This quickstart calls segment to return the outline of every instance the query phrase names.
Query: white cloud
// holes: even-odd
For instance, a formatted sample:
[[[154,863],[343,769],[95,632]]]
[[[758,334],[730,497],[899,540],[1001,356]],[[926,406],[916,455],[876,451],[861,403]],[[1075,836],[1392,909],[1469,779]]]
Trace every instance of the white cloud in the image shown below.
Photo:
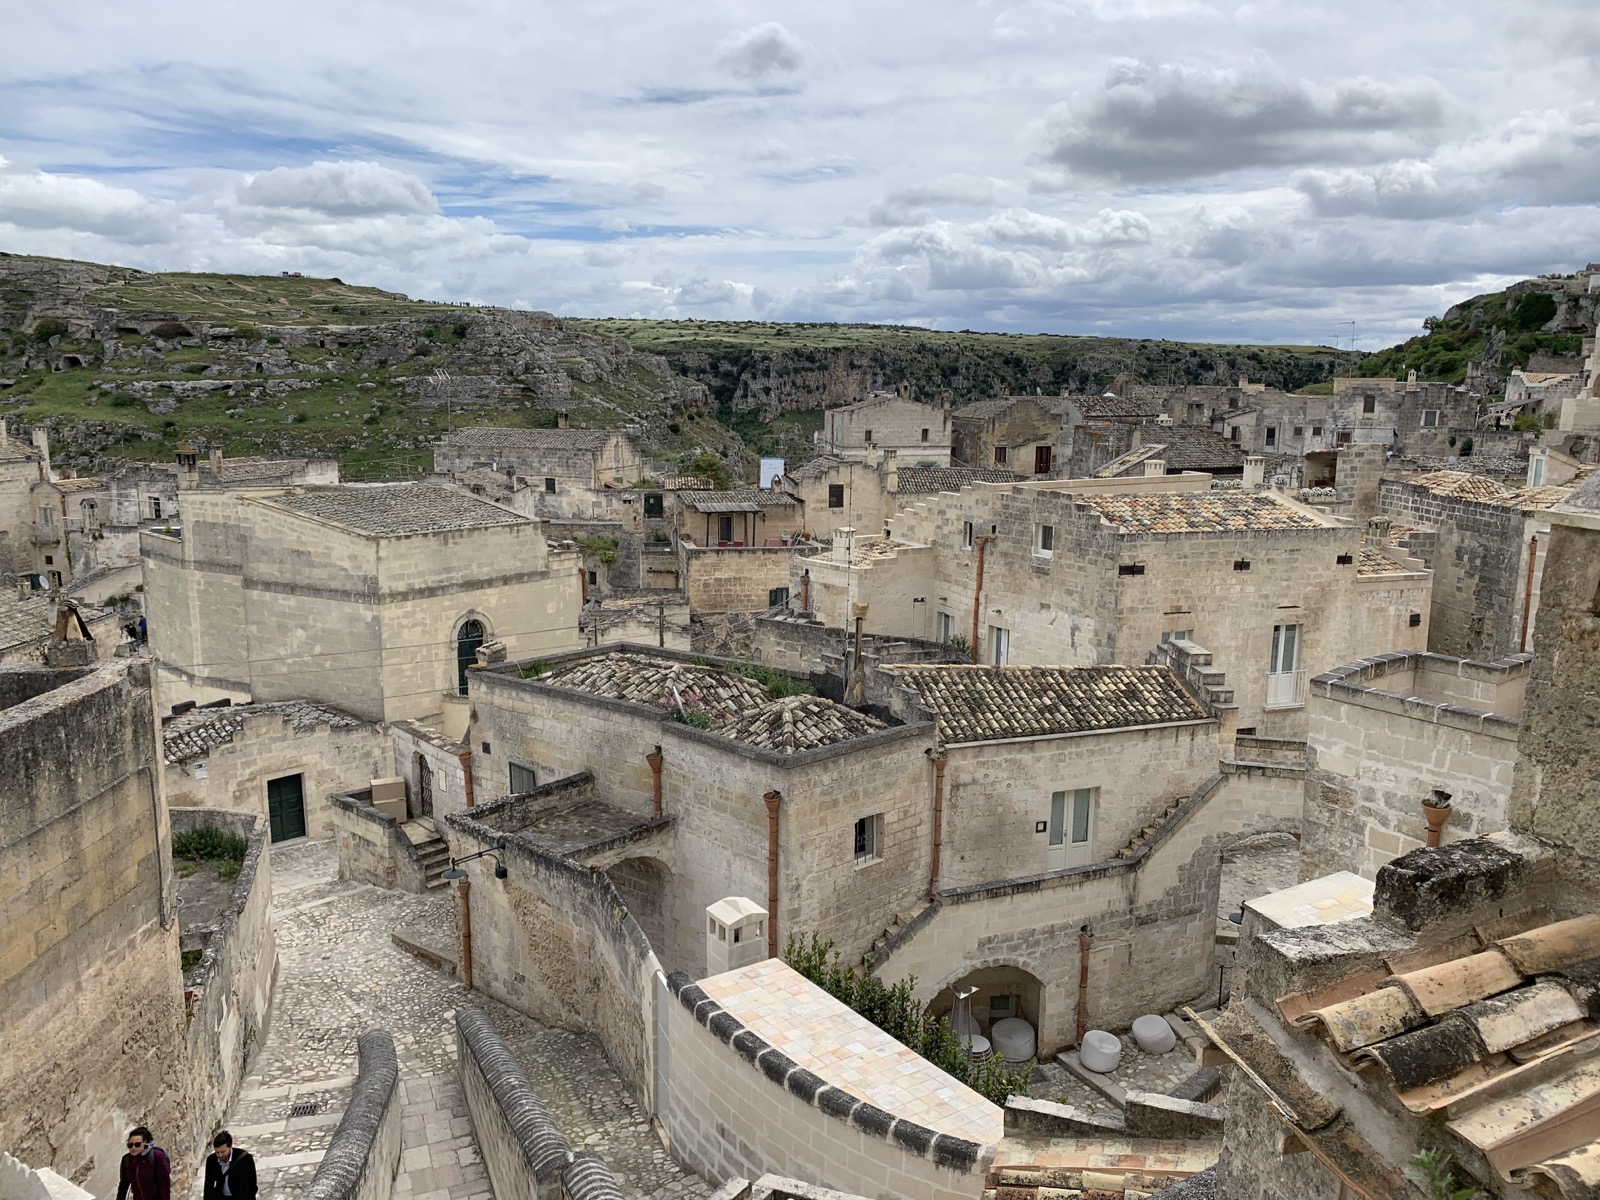
[[[297,210],[320,217],[346,218],[404,214],[437,214],[439,205],[425,183],[415,176],[369,161],[317,161],[306,167],[279,167],[250,176],[235,189],[240,204],[251,208]]]
[[[180,215],[169,206],[157,204],[132,189],[113,186],[91,178],[44,172],[9,163],[0,157],[0,222],[22,229],[94,235],[110,241],[139,246],[174,238],[181,223]]]
[[[760,80],[777,73],[791,73],[799,70],[804,60],[804,44],[777,21],[768,21],[749,29],[730,35],[718,44],[713,62],[721,69],[741,79]]]

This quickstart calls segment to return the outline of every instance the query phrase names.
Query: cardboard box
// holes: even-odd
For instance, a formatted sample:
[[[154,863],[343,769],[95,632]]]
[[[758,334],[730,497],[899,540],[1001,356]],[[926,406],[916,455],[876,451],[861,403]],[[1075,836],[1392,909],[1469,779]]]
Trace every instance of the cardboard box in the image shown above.
[[[371,780],[371,800],[375,806],[381,802],[397,800],[405,801],[406,793],[406,783],[402,777],[387,777]]]
[[[373,807],[378,811],[392,817],[397,821],[402,823],[407,820],[406,801],[402,798],[396,800],[374,801]]]

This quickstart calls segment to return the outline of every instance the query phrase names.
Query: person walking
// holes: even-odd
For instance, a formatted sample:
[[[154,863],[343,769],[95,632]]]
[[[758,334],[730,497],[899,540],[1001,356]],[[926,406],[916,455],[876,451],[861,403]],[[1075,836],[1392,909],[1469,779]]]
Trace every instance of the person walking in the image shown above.
[[[152,1135],[148,1128],[141,1126],[130,1130],[126,1142],[127,1152],[121,1160],[120,1179],[116,1200],[136,1200],[170,1200],[170,1166],[166,1152],[154,1145]]]
[[[225,1130],[217,1132],[213,1140],[214,1152],[206,1158],[202,1200],[256,1200],[257,1190],[256,1170],[253,1157],[246,1151],[234,1148],[230,1134]]]

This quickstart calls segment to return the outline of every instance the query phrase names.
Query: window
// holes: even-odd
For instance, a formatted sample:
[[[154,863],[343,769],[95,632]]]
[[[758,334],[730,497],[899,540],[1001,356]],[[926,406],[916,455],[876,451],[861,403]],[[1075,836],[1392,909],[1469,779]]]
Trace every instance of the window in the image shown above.
[[[44,558],[45,565],[49,566],[53,565],[53,555],[45,555]]]
[[[1368,395],[1363,398],[1363,406],[1362,408],[1363,414],[1371,414],[1375,413],[1375,396]]]
[[[1420,613],[1409,613],[1408,623],[1411,628],[1420,627],[1422,618]]]
[[[556,479],[553,477],[545,477],[543,482],[544,484],[544,492],[547,494],[556,494]]]
[[[1192,629],[1181,630],[1163,631],[1160,636],[1160,643],[1164,645],[1171,641],[1192,641]]]
[[[597,586],[597,572],[593,570],[589,570],[587,573],[587,581],[589,586]]]
[[[1336,445],[1341,446],[1353,444],[1353,430],[1339,430],[1336,435]]]
[[[768,608],[786,604],[789,598],[789,587],[777,587],[769,589],[768,598]]]
[[[1006,665],[1009,661],[1009,653],[1010,635],[1009,630],[999,626],[989,626],[989,635],[990,661],[992,665],[1001,666]]]
[[[1297,439],[1303,436],[1304,431],[1304,427],[1298,425],[1293,427],[1292,436]]]
[[[1545,456],[1541,455],[1531,459],[1529,482],[1529,487],[1539,487],[1543,485],[1545,477],[1546,461]]]
[[[951,614],[940,612],[938,616],[937,626],[938,632],[938,641],[942,644],[949,644],[954,633],[954,619]]]
[[[829,484],[828,489],[828,508],[833,509],[840,509],[844,507],[844,484]]]
[[[1321,437],[1323,433],[1323,427],[1320,425],[1312,425],[1312,437]]]
[[[486,639],[485,629],[482,623],[474,618],[463,622],[459,627],[456,635],[457,683],[457,693],[462,696],[468,695],[468,668],[477,662],[476,652]]]
[[[1237,444],[1240,440],[1240,427],[1232,425],[1229,429],[1229,440]]]
[[[53,510],[46,506],[41,506],[38,510],[38,523],[40,526],[48,529],[53,527]]]
[[[1046,474],[1050,472],[1052,467],[1052,446],[1037,446],[1035,452],[1034,474]]]
[[[644,514],[646,518],[662,518],[664,514],[664,497],[658,493],[647,493],[644,499]]]
[[[1348,553],[1336,555],[1336,565],[1351,565],[1354,560],[1353,555]]]
[[[151,514],[153,519],[161,519],[163,515],[161,498],[157,497],[151,497]]]
[[[963,547],[969,549],[973,548],[974,542],[974,525],[972,521],[968,520],[963,522]]]
[[[1053,553],[1054,530],[1053,525],[1042,524],[1037,527],[1038,530],[1035,549],[1035,554],[1040,557],[1051,557]]]
[[[1005,995],[992,995],[989,999],[989,1014],[991,1021],[1007,1018],[1016,1015],[1019,1009],[1019,997],[1012,994]]]
[[[997,446],[994,451],[994,461],[997,466],[1004,466],[1007,462],[1007,447],[1001,446]]]
[[[873,429],[866,429],[864,432],[864,439],[866,443],[871,444],[873,441]]]
[[[1301,688],[1303,673],[1299,669],[1301,654],[1302,628],[1297,624],[1284,624],[1273,627],[1265,708],[1297,707],[1304,703]]]
[[[854,824],[854,859],[857,867],[881,861],[882,827],[882,814],[859,818]]]
[[[929,441],[929,434],[930,432],[928,428],[921,429],[921,436],[920,440],[925,443]]]
[[[1426,409],[1422,411],[1421,420],[1421,428],[1437,428],[1439,424],[1440,414],[1440,410],[1434,409]]]
[[[523,794],[535,790],[537,783],[535,768],[520,763],[512,762],[509,766],[509,785],[510,793],[514,795]]]
[[[1248,571],[1252,568],[1249,560],[1240,559],[1233,562],[1233,570],[1238,571]]]
[[[1118,576],[1141,576],[1145,574],[1145,564],[1118,564]]]
[[[1268,448],[1274,448],[1277,444],[1277,430],[1275,426],[1267,426],[1264,430],[1264,445]]]

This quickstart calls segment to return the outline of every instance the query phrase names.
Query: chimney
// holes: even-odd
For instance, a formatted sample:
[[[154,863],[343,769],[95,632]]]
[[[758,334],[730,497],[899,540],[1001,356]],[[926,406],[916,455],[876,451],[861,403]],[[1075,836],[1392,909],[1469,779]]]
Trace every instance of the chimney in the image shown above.
[[[1383,547],[1388,543],[1391,524],[1390,518],[1386,516],[1375,516],[1368,519],[1365,542],[1369,545]]]
[[[1406,391],[1410,392],[1419,391],[1417,373],[1414,369],[1407,372]]]
[[[176,450],[177,483],[180,490],[188,490],[198,487],[198,474],[197,455],[193,446],[188,443],[181,443]]]
[[[7,420],[4,418],[0,418],[0,449],[3,449],[9,445],[10,438]]]
[[[569,429],[569,415],[566,409],[557,410],[556,418],[557,420],[557,429]]]
[[[727,897],[707,907],[707,936],[706,969],[711,976],[763,961],[768,957],[766,926],[768,911],[746,897]]]
[[[44,477],[49,479],[51,470],[49,436],[48,428],[43,426],[35,426],[32,430],[31,440],[34,447],[43,458]]]
[[[1264,479],[1265,461],[1264,456],[1254,454],[1246,455],[1244,464],[1243,485],[1245,489],[1260,489],[1263,485]]]
[[[847,526],[836,529],[832,547],[832,558],[836,563],[848,564],[852,556],[852,545],[856,529]]]
[[[209,451],[209,463],[211,471],[217,483],[221,484],[224,458],[223,450],[219,447],[212,447]]]
[[[1145,477],[1165,476],[1167,470],[1167,464],[1165,460],[1160,458],[1151,458],[1145,460],[1143,464],[1143,473]]]
[[[896,449],[885,449],[884,454],[884,489],[892,494],[898,492],[898,476],[897,453]]]

